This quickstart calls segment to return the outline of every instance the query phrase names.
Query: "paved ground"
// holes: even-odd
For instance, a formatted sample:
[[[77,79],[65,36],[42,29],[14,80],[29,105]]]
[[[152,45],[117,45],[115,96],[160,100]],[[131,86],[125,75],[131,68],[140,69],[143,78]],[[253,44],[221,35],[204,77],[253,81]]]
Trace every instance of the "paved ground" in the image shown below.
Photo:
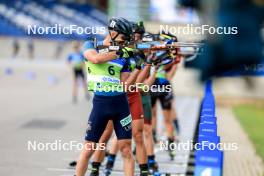
[[[52,151],[50,146],[50,151],[38,151],[28,150],[29,142],[32,144],[37,143],[39,148],[43,147],[42,143],[53,143],[57,142],[61,144],[71,141],[82,142],[86,126],[87,117],[91,109],[91,102],[84,99],[80,98],[78,104],[73,105],[71,101],[71,76],[69,71],[67,71],[67,66],[62,62],[28,62],[18,61],[8,62],[4,61],[0,63],[0,105],[1,109],[0,128],[0,135],[1,139],[0,148],[0,175],[21,176],[26,176],[33,175],[44,176],[73,175],[74,170],[67,168],[69,162],[77,157],[78,153],[76,149],[69,151]],[[181,141],[186,141],[192,139],[194,128],[199,106],[199,97],[182,95],[177,97],[176,105],[178,112],[182,129]],[[156,148],[157,158],[160,162],[160,168],[162,172],[178,173],[185,173],[189,156],[189,152],[179,152],[173,162],[169,161],[169,155],[164,151],[160,151],[158,145]],[[117,158],[116,172],[115,175],[124,175],[118,170],[122,170],[122,162]],[[159,125],[159,134],[163,136],[164,127]],[[82,91],[80,97],[83,97]]]
[[[87,116],[91,108],[91,103],[85,100],[82,91],[77,105],[72,105],[71,100],[71,75],[65,63],[60,61],[53,61],[45,62],[40,60],[31,62],[0,60],[0,105],[1,109],[0,122],[0,135],[1,139],[0,148],[0,175],[21,176],[30,176],[32,175],[45,176],[71,175],[75,172],[67,167],[68,162],[77,157],[79,151],[28,151],[28,141],[41,143],[48,142],[59,142],[63,143],[71,141],[82,142],[83,137],[86,125]],[[260,176],[264,169],[260,159],[255,153],[251,143],[229,109],[218,108],[217,113],[218,117],[219,133],[223,142],[237,142],[239,145],[239,151],[225,152],[224,172],[224,176]],[[177,97],[176,106],[179,115],[182,132],[180,138],[182,142],[192,138],[192,131],[198,109],[199,99],[202,95],[202,90],[200,85],[195,82],[196,72],[186,71],[180,68],[174,79],[174,86]],[[172,170],[176,173],[183,173],[186,169],[186,163],[188,160],[188,153],[179,152],[174,162],[169,162],[166,154],[157,150],[163,171],[168,171]],[[219,92],[221,88],[219,81],[215,86],[216,94],[224,95],[224,91]],[[234,89],[230,89],[232,80],[229,79],[227,93],[231,96]],[[159,135],[163,135],[163,127],[159,127]],[[244,80],[235,79],[237,83],[242,83]],[[240,91],[239,95],[244,95]]]
[[[45,64],[45,66],[39,66],[36,63],[33,69],[29,64],[18,63],[15,65],[12,64],[13,73],[8,76],[3,73],[8,66],[2,64],[1,70],[0,101],[1,113],[0,124],[1,128],[0,133],[1,140],[0,147],[1,158],[0,163],[0,175],[51,175],[46,169],[52,166],[59,167],[66,164],[70,159],[76,157],[76,152],[63,152],[41,151],[43,152],[28,151],[27,147],[28,141],[47,142],[53,142],[60,139],[64,142],[72,140],[81,141],[85,127],[86,118],[91,107],[89,103],[82,99],[76,106],[71,105],[70,86],[70,74],[68,74],[66,66],[60,66],[57,64]],[[59,82],[54,81],[50,76],[59,78]],[[29,72],[36,73],[35,78]],[[38,127],[37,125],[43,125]]]

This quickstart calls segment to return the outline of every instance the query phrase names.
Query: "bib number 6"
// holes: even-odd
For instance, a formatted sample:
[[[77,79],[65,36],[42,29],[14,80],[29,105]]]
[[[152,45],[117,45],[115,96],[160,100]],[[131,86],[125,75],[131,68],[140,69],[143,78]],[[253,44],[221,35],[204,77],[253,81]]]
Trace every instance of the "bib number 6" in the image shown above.
[[[108,69],[108,73],[111,75],[115,75],[115,73],[114,66],[109,66]]]

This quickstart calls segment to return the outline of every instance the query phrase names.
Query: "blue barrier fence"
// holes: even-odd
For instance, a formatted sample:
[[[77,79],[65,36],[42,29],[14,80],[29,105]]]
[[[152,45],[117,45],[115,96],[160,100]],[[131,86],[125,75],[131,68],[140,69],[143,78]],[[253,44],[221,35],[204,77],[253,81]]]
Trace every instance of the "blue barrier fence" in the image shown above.
[[[217,133],[217,119],[215,115],[215,101],[212,89],[212,81],[207,81],[205,88],[205,93],[204,97],[202,101],[197,131],[197,141],[200,147],[200,148],[195,150],[195,163],[194,176],[223,176],[223,151],[219,149],[220,138]]]

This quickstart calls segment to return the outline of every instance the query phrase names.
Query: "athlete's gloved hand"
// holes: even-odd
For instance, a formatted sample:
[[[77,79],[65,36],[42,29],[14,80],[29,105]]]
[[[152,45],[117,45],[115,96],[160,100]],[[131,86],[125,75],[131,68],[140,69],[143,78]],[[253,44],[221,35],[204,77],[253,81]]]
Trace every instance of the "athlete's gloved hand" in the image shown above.
[[[135,65],[136,69],[137,69],[141,70],[142,66],[142,65],[144,62],[146,58],[145,59],[145,55],[143,51],[139,50],[135,50],[133,53],[133,57],[136,63],[136,67]]]
[[[156,58],[155,53],[152,53],[148,55],[146,59],[146,63],[149,64],[153,64],[154,60],[155,62],[155,56]]]
[[[177,49],[173,50],[171,50],[169,51],[169,55],[172,57],[176,57],[177,55]]]
[[[128,57],[133,57],[133,51],[128,50],[125,48],[120,48],[120,49],[116,51],[116,55],[119,57],[130,58]]]
[[[154,65],[161,64],[163,63],[161,62],[165,61],[163,60],[168,58],[168,54],[169,53],[165,52],[161,54],[158,54],[160,55],[155,58],[157,58],[154,63]]]
[[[160,62],[159,64],[155,65],[154,71],[157,72],[159,69],[161,65],[160,66]]]
[[[160,64],[162,60],[158,57],[155,57],[155,60],[154,58],[152,62],[155,66],[159,64]]]

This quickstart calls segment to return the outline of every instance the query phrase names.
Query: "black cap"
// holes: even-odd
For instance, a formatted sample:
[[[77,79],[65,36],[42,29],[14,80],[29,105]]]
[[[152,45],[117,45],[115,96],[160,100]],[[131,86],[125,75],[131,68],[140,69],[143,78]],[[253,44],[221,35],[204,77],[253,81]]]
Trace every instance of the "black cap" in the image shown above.
[[[111,30],[118,32],[120,34],[121,34],[125,35],[125,39],[128,40],[130,40],[132,35],[132,23],[125,19],[121,17],[112,17],[109,21],[108,29]]]

